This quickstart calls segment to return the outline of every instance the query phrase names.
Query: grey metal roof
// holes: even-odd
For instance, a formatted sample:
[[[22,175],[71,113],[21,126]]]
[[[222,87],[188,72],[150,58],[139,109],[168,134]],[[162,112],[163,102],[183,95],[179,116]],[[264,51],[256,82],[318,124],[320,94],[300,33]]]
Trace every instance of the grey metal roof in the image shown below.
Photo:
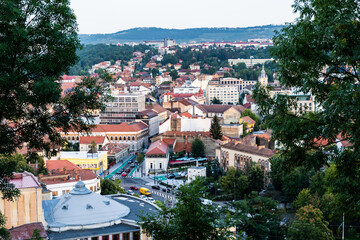
[[[47,232],[49,240],[61,240],[74,239],[78,239],[87,238],[92,236],[109,235],[110,235],[122,232],[126,232],[139,231],[141,227],[130,226],[132,225],[120,224],[102,228],[91,229],[79,230],[70,230],[62,232],[50,232],[52,231]]]

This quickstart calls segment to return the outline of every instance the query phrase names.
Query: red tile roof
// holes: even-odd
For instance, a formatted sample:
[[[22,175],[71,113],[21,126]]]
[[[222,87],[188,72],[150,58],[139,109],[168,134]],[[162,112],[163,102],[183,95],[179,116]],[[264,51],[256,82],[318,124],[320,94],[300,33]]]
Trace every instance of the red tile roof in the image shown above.
[[[167,154],[168,148],[169,147],[167,143],[163,141],[159,140],[156,141],[152,143],[151,144],[147,152],[146,151],[146,155],[162,155]]]
[[[80,167],[73,163],[67,160],[50,160],[46,161],[46,167],[49,171],[53,170],[66,168],[66,169],[70,170],[79,169],[77,170],[81,169]]]
[[[129,147],[130,146],[129,144],[121,143],[107,143],[99,150],[102,151],[107,151],[108,153],[108,155],[113,155]]]
[[[97,144],[103,144],[105,140],[105,136],[80,136],[80,144],[91,144],[93,140]]]
[[[243,121],[248,123],[249,124],[255,124],[256,123],[252,118],[248,116],[244,116],[243,118],[242,116]]]
[[[229,105],[215,104],[211,105],[199,104],[200,105],[196,105],[199,109],[207,113],[223,113],[227,110],[233,106]]]
[[[35,229],[39,229],[40,231],[40,236],[45,239],[49,238],[48,237],[44,227],[42,223],[38,222],[36,223],[32,223],[26,224],[10,229],[9,232],[12,240],[28,240],[33,239],[32,236],[33,233]]]
[[[179,152],[186,151],[188,153],[192,152],[192,143],[188,142],[189,143],[181,142],[176,142],[174,149],[174,152]]]

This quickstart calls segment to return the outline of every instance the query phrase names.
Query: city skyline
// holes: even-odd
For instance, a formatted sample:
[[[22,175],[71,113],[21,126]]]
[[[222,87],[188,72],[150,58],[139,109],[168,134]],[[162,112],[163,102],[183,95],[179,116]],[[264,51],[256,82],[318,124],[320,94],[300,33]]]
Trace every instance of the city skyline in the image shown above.
[[[155,3],[142,0],[128,2],[109,0],[102,1],[100,6],[96,0],[88,0],[85,5],[84,2],[79,0],[71,0],[71,7],[76,15],[80,34],[111,33],[138,27],[155,27],[175,29],[180,29],[204,27],[246,27],[268,25],[270,24],[279,25],[294,21],[297,15],[293,11],[291,6],[294,2],[286,0],[269,1],[263,0],[256,0],[248,2],[230,0],[220,1],[195,1],[185,0],[178,4],[173,6],[169,6],[168,2],[163,0],[157,0]],[[222,7],[219,8],[220,3]]]

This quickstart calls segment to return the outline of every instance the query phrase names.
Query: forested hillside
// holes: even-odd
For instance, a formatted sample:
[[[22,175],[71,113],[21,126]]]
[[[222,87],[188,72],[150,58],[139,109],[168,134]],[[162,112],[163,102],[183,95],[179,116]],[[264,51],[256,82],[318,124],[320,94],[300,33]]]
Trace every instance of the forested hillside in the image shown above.
[[[274,35],[274,31],[279,30],[284,26],[281,25],[267,25],[263,26],[240,28],[202,28],[178,29],[148,28],[134,28],[110,34],[80,34],[80,37],[82,44],[112,43],[137,42],[148,40],[161,40],[165,38],[170,38],[175,39],[176,42],[184,42],[195,41],[199,42],[204,41],[233,41],[237,40],[246,41],[252,38],[272,38]]]

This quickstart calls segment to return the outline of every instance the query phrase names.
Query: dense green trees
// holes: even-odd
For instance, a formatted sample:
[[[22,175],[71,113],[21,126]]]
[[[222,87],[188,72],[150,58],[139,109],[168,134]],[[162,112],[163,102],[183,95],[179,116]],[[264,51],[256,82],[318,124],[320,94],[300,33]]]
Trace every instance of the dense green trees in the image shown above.
[[[195,158],[204,157],[205,155],[205,146],[203,142],[198,138],[196,138],[192,143],[192,156]]]
[[[228,216],[222,214],[219,210],[212,206],[202,204],[199,198],[203,196],[205,189],[198,179],[190,185],[181,186],[179,190],[179,194],[176,205],[172,208],[163,205],[159,212],[141,216],[141,221],[142,227],[147,234],[155,239],[162,240],[189,240],[212,239],[232,239],[231,235],[232,233],[227,230],[229,225],[227,220]]]
[[[0,6],[0,112],[1,119],[0,134],[0,147],[1,161],[0,174],[1,180],[0,189],[6,198],[11,199],[14,195],[10,194],[14,187],[8,184],[9,178],[16,169],[16,164],[4,165],[5,159],[26,143],[28,149],[43,149],[48,153],[64,143],[58,130],[67,131],[71,129],[75,131],[90,130],[91,126],[86,126],[81,119],[90,117],[89,110],[104,108],[103,102],[110,97],[104,87],[109,79],[104,77],[102,82],[92,78],[86,78],[65,96],[60,95],[62,91],[58,80],[61,75],[68,71],[70,66],[77,62],[76,50],[80,48],[80,44],[78,40],[76,18],[69,6],[69,0],[47,1],[1,1]]]
[[[289,111],[296,104],[290,96],[280,95],[272,99],[268,97],[268,89],[259,88],[254,92],[260,114],[266,116],[267,127],[272,129],[272,136],[274,140],[278,140],[282,147],[281,154],[285,159],[284,167],[288,170],[300,166],[317,170],[334,162],[334,173],[331,180],[331,191],[335,194],[346,215],[360,214],[360,193],[360,169],[359,165],[360,145],[359,128],[360,116],[359,112],[360,90],[358,70],[359,66],[360,39],[359,34],[360,25],[359,16],[360,6],[357,0],[334,1],[300,0],[295,2],[294,9],[300,16],[295,23],[288,25],[273,38],[274,46],[271,51],[277,59],[279,70],[280,82],[287,87],[292,87],[306,93],[311,92],[316,101],[317,111],[313,113],[299,112],[296,116]],[[346,148],[340,151],[336,148],[336,139],[341,139],[349,142]],[[318,144],[319,139],[326,140],[325,144]]]
[[[111,179],[101,179],[101,195],[118,194],[116,193],[123,192],[123,190],[120,186],[121,181],[120,179],[116,179],[115,182],[110,180]]]

